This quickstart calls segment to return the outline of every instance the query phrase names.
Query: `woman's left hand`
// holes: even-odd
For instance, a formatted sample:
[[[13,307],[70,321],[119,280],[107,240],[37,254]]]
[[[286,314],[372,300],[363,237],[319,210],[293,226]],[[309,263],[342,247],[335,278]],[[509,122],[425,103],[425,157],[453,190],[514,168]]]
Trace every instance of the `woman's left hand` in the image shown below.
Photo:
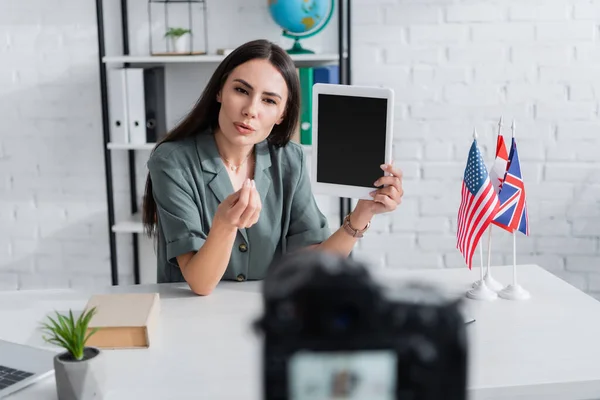
[[[361,200],[361,202],[365,202],[369,205],[367,207],[372,214],[379,214],[394,211],[401,202],[401,199],[404,193],[402,186],[402,171],[396,168],[391,164],[382,164],[381,169],[389,174],[384,176],[383,176],[374,182],[374,186],[383,186],[382,188],[372,191],[370,194],[373,199],[372,201],[365,201]]]

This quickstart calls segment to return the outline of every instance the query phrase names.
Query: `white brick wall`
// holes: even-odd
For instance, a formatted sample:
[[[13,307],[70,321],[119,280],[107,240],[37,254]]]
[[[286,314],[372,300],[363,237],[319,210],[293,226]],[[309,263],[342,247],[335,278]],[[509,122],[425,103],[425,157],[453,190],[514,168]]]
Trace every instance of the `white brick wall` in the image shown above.
[[[360,254],[382,253],[388,267],[464,267],[464,262],[455,247],[456,214],[460,198],[460,184],[473,127],[478,129],[481,148],[488,164],[492,162],[497,119],[504,115],[506,138],[510,138],[510,120],[516,118],[522,167],[528,195],[531,237],[519,236],[517,242],[517,262],[538,263],[580,288],[600,298],[600,120],[598,115],[600,95],[600,46],[597,35],[597,18],[600,13],[600,1],[516,1],[489,2],[429,0],[425,2],[411,1],[373,1],[359,10],[370,13],[370,17],[355,20],[353,44],[358,47],[369,46],[369,51],[386,55],[366,66],[361,58],[353,59],[355,84],[380,84],[379,80],[367,73],[368,69],[384,70],[388,64],[401,70],[400,81],[387,83],[396,89],[398,107],[407,109],[408,113],[396,116],[394,156],[397,164],[409,171],[405,184],[405,202],[391,220],[390,232],[371,233],[371,238],[360,243]],[[494,228],[492,261],[501,264],[512,264],[511,235]],[[378,42],[376,33],[394,33],[399,43],[389,43],[389,39]]]
[[[110,285],[109,253],[101,128],[95,11],[94,2],[5,1],[0,3],[0,113],[3,122],[0,131],[0,256],[0,289],[24,289],[79,286],[82,282]]]
[[[396,214],[376,217],[371,232],[361,241],[354,254],[381,268],[424,268],[465,267],[454,243],[460,184],[473,127],[478,129],[481,149],[489,165],[492,160],[497,119],[503,114],[508,138],[510,119],[516,118],[524,176],[528,193],[531,237],[518,236],[518,262],[537,263],[600,298],[600,74],[600,51],[597,23],[600,12],[600,0],[524,0],[489,2],[433,0],[353,0],[353,79],[356,84],[386,85],[395,89],[397,98],[394,157],[405,173],[406,198]],[[9,0],[0,3],[0,107],[3,123],[0,133],[0,290],[20,288],[87,286],[109,283],[109,263],[94,3],[73,0],[58,2]],[[228,0],[227,5],[238,4],[226,12],[221,2],[209,1],[215,19],[211,29],[211,49],[236,45],[241,37],[264,37],[280,41],[279,29],[271,22],[263,0]],[[113,153],[117,216],[126,216],[128,207],[125,153]],[[511,237],[495,228],[492,261],[499,264],[511,264]],[[131,281],[129,235],[119,235],[119,266],[123,282]],[[144,12],[132,16],[132,52],[145,52],[144,29],[137,26]],[[319,49],[335,46],[335,25],[309,41]],[[244,14],[244,31],[231,31],[218,22],[233,13]],[[184,106],[200,92],[175,93],[177,105]],[[319,198],[325,212],[331,214],[337,202]],[[139,164],[141,191],[144,169],[142,152]],[[174,75],[188,73],[195,68],[180,68]],[[117,10],[114,0],[105,0],[111,10]],[[185,86],[172,81],[179,91]]]

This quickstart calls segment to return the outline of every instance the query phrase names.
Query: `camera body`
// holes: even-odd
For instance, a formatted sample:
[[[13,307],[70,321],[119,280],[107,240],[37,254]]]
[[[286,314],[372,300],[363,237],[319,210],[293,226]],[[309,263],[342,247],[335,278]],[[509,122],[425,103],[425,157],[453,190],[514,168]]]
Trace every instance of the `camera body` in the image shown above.
[[[353,260],[325,253],[310,251],[288,256],[272,267],[263,284],[264,314],[256,323],[256,328],[264,334],[263,351],[263,399],[318,400],[332,399],[401,400],[466,400],[467,362],[467,346],[465,326],[458,301],[445,299],[431,287],[408,284],[388,292],[374,282],[365,266]]]

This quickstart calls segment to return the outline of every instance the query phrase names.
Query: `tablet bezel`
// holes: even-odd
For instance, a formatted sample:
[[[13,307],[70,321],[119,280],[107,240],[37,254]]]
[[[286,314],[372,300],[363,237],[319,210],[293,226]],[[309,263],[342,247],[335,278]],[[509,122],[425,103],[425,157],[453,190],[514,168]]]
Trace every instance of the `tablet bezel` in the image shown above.
[[[315,194],[321,194],[340,197],[373,200],[369,193],[377,188],[373,186],[369,187],[340,184],[335,184],[317,181],[318,161],[318,117],[319,95],[323,94],[340,96],[361,97],[387,99],[386,125],[385,146],[385,163],[392,163],[392,157],[393,128],[394,112],[394,92],[390,88],[334,84],[317,83],[313,85],[312,112],[312,154],[311,183]],[[382,170],[382,176],[390,174]]]

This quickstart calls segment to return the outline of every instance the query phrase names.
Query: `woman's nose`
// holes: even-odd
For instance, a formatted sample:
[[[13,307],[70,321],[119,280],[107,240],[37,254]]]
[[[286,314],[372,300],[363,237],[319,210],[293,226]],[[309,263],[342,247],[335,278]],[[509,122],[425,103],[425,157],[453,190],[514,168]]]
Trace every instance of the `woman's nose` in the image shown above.
[[[249,118],[252,118],[256,117],[257,112],[257,108],[256,101],[258,101],[254,99],[250,99],[248,103],[244,109],[243,112],[244,115]]]

